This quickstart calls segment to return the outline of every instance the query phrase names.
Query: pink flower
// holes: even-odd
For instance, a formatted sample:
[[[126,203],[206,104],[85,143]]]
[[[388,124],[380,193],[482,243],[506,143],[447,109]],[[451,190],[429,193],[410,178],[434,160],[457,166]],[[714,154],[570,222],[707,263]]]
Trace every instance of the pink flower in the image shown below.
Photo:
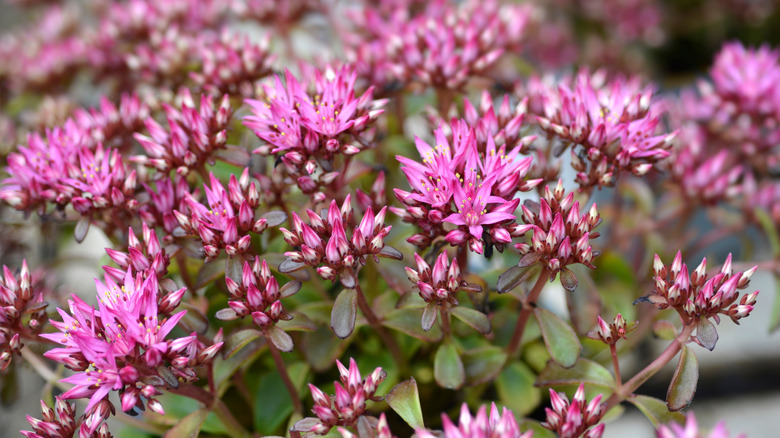
[[[601,419],[606,411],[606,404],[601,403],[602,395],[600,394],[586,404],[584,385],[580,384],[573,397],[571,403],[564,393],[558,393],[550,388],[551,408],[545,408],[547,419],[541,426],[556,432],[560,438],[599,438],[603,435],[604,423],[594,427]]]
[[[686,418],[686,424],[682,426],[676,423],[672,423],[661,425],[657,430],[657,438],[729,438],[729,433],[723,421],[719,422],[708,434],[699,429],[694,413],[690,413]],[[737,438],[745,438],[744,433]]]
[[[540,94],[543,113],[537,117],[538,124],[545,132],[582,147],[582,153],[572,148],[572,166],[578,171],[577,180],[583,188],[597,186],[610,186],[623,170],[628,170],[638,175],[646,174],[654,164],[669,155],[668,150],[676,134],[658,134],[658,126],[660,121],[661,105],[652,100],[652,89],[641,86],[638,78],[626,79],[619,77],[607,82],[604,72],[598,71],[592,75],[586,70],[581,70],[574,80],[565,78],[556,88],[550,86]],[[538,102],[531,107],[539,107]]]
[[[532,430],[521,434],[513,413],[505,407],[500,413],[494,402],[491,406],[490,413],[488,416],[486,406],[482,405],[475,416],[471,415],[467,404],[463,403],[461,407],[458,425],[454,424],[446,414],[442,413],[443,433],[443,438],[531,438]],[[433,438],[437,436],[425,429],[416,431],[416,436],[423,438]]]
[[[308,384],[314,400],[314,406],[312,410],[316,417],[308,417],[299,421],[293,426],[292,430],[300,432],[310,432],[321,435],[325,434],[332,428],[336,426],[344,426],[356,428],[358,419],[366,413],[366,402],[371,400],[376,401],[380,400],[375,394],[378,387],[385,379],[386,373],[379,367],[363,379],[354,360],[350,358],[350,365],[348,369],[337,361],[340,377],[340,382],[334,382],[335,390],[335,397],[330,397],[314,385]]]

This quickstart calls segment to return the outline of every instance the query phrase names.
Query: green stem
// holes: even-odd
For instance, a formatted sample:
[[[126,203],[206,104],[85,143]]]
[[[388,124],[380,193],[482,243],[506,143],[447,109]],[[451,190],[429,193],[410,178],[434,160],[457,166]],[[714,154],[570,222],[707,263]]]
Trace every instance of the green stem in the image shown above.
[[[547,267],[544,267],[532,289],[522,300],[522,308],[511,340],[507,348],[507,360],[511,359],[520,345],[527,322],[536,305],[536,303],[545,283],[549,280],[551,273]]]
[[[610,348],[615,375],[616,382],[618,387],[622,387],[622,382],[618,358],[616,346],[615,344],[610,344]]]

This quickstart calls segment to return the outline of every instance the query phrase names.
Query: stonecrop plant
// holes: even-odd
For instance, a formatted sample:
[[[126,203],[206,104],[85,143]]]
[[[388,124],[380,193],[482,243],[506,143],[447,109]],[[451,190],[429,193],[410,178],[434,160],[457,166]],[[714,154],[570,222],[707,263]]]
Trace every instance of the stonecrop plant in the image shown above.
[[[691,41],[690,30],[679,24],[680,5],[669,1],[329,0],[10,0],[0,5],[0,152],[3,160],[0,196],[0,398],[3,408],[40,393],[41,412],[4,421],[1,435],[17,431],[29,438],[330,436],[368,438],[599,438],[625,410],[640,410],[660,438],[729,437],[725,423],[701,425],[694,418],[700,366],[718,346],[719,326],[747,322],[756,307],[773,305],[750,281],[755,272],[780,273],[780,49],[750,39],[725,41],[698,64],[681,64],[679,41]],[[686,2],[686,23],[704,33],[712,16],[731,22],[731,29],[777,28],[780,9],[770,1],[748,11],[728,0]],[[67,275],[73,265],[92,271],[95,282]],[[74,245],[95,258],[71,256]],[[711,47],[721,33],[701,37]],[[780,328],[780,311],[767,329]]]

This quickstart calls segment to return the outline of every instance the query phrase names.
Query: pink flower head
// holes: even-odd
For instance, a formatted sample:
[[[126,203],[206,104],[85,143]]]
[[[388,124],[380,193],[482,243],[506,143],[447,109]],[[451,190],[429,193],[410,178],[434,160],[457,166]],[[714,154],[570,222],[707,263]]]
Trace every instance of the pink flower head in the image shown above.
[[[515,218],[514,212],[520,201],[513,198],[517,192],[530,190],[542,181],[538,180],[523,181],[531,166],[531,158],[517,159],[521,144],[506,153],[506,144],[497,148],[492,136],[488,137],[484,150],[480,151],[474,130],[463,120],[454,122],[448,127],[439,127],[435,132],[437,147],[433,148],[420,139],[416,139],[416,146],[422,158],[422,164],[402,156],[395,157],[404,165],[401,169],[407,176],[412,192],[395,189],[395,196],[406,206],[405,210],[395,208],[391,210],[402,217],[404,221],[414,223],[423,230],[407,241],[421,247],[425,247],[438,236],[445,235],[448,242],[453,245],[469,245],[471,250],[481,254],[486,246],[490,249],[494,245],[500,249],[507,243],[511,242]],[[456,230],[446,232],[443,221],[458,226]],[[448,140],[446,132],[451,132],[452,142]]]
[[[684,426],[676,423],[671,423],[662,425],[657,429],[656,434],[657,438],[729,438],[729,433],[723,421],[719,422],[708,434],[701,430],[698,425],[694,414],[690,413],[686,418],[686,422]],[[744,433],[737,438],[745,438]]]
[[[147,154],[132,157],[131,160],[150,168],[157,169],[162,175],[175,171],[182,175],[187,175],[191,171],[205,171],[206,163],[213,163],[217,151],[226,148],[227,134],[226,129],[232,115],[229,97],[225,94],[217,105],[210,94],[201,94],[200,105],[196,105],[188,89],[183,89],[179,94],[180,104],[176,107],[163,104],[168,126],[167,130],[150,117],[146,121],[146,128],[150,136],[135,133],[135,138]]]
[[[321,216],[310,210],[306,211],[309,221],[307,225],[296,213],[292,214],[292,229],[280,228],[286,242],[293,247],[300,246],[300,250],[286,252],[287,260],[280,265],[280,272],[289,273],[310,266],[317,267],[318,274],[325,279],[334,280],[338,279],[346,288],[354,288],[356,280],[354,275],[359,265],[365,265],[367,257],[373,256],[378,263],[378,257],[402,260],[402,254],[394,248],[385,245],[384,240],[391,230],[391,226],[383,226],[387,207],[375,214],[369,206],[358,225],[353,228],[348,226],[353,214],[351,203],[351,196],[347,195],[340,209],[335,200],[331,201],[329,209]],[[347,234],[348,228],[352,228],[351,236]]]
[[[45,308],[46,304],[43,300],[43,292],[40,275],[34,275],[30,272],[26,260],[23,260],[20,272],[15,275],[8,267],[3,266],[3,277],[0,277],[0,316],[0,373],[9,366],[14,355],[21,352],[23,335],[35,335],[39,333],[46,320]],[[30,316],[28,321],[26,315]]]
[[[308,384],[314,400],[314,406],[312,410],[316,417],[308,417],[299,421],[293,426],[292,430],[300,432],[310,432],[321,435],[325,434],[332,428],[336,426],[356,427],[359,418],[366,413],[366,401],[377,401],[382,399],[375,396],[376,390],[386,377],[386,373],[379,367],[363,379],[354,360],[350,358],[350,365],[348,369],[337,360],[340,375],[340,382],[334,382],[335,390],[335,397],[330,397],[314,385]]]
[[[494,402],[491,406],[490,413],[488,416],[486,405],[481,405],[475,416],[472,416],[466,403],[461,406],[458,424],[453,423],[447,415],[442,412],[443,432],[443,438],[531,438],[532,430],[521,434],[513,413],[505,407],[500,413]],[[423,438],[433,438],[437,436],[426,430],[416,430],[416,436]]]
[[[323,71],[309,68],[313,83],[300,83],[290,71],[285,72],[285,84],[277,75],[262,84],[265,101],[247,99],[246,103],[251,107],[252,115],[244,118],[244,125],[253,130],[255,134],[267,143],[253,152],[265,155],[280,155],[289,173],[298,178],[298,186],[307,193],[313,193],[318,186],[330,184],[338,173],[321,172],[311,176],[320,166],[321,161],[332,163],[337,154],[353,155],[359,152],[366,144],[370,144],[372,122],[384,111],[380,109],[386,101],[373,99],[373,88],[369,88],[358,97],[355,83],[357,76],[353,69],[345,66],[339,69],[328,67]]]
[[[573,79],[564,80],[555,88],[550,87],[542,95],[543,114],[537,117],[540,127],[550,135],[555,135],[563,140],[582,146],[582,152],[572,149],[572,165],[578,172],[577,179],[581,187],[610,186],[623,170],[628,170],[638,175],[646,174],[654,164],[669,155],[668,150],[676,133],[658,135],[657,130],[660,121],[661,105],[652,100],[652,90],[648,87],[643,88],[637,78],[625,79],[619,77],[607,82],[604,73],[599,71],[591,75],[587,70],[583,70]]]
[[[551,280],[555,278],[557,273],[561,271],[561,280],[564,287],[571,291],[577,287],[577,280],[572,271],[565,266],[579,262],[593,269],[592,258],[599,254],[591,249],[590,240],[599,237],[600,233],[592,231],[601,222],[595,204],[586,212],[581,213],[579,201],[574,201],[574,193],[565,194],[561,180],[553,191],[547,186],[538,204],[528,201],[522,207],[522,218],[525,224],[515,229],[516,234],[521,235],[532,231],[531,244],[523,242],[515,245],[522,257],[519,263],[520,267],[526,267],[539,262],[552,273]]]
[[[214,259],[223,247],[229,256],[248,251],[251,243],[250,232],[261,233],[267,228],[269,219],[265,217],[255,218],[255,212],[260,202],[259,194],[254,182],[250,182],[247,167],[239,178],[231,174],[227,191],[213,173],[210,174],[210,187],[204,184],[207,206],[200,203],[191,194],[185,199],[192,213],[191,218],[176,210],[176,218],[183,229],[189,233],[198,235],[203,243],[207,259]],[[271,225],[283,222],[285,214],[278,212],[273,212]]]
[[[102,402],[111,391],[122,391],[122,410],[130,410],[139,405],[143,407],[141,396],[147,399],[147,407],[156,411],[161,411],[160,403],[151,397],[162,393],[152,385],[138,386],[144,376],[153,376],[164,379],[180,378],[184,381],[194,381],[195,375],[191,367],[211,360],[222,345],[220,332],[213,345],[207,347],[199,343],[188,351],[183,348],[191,343],[189,337],[178,340],[166,339],[186,312],[182,311],[169,317],[160,313],[158,302],[159,286],[155,275],[145,276],[142,272],[135,275],[130,268],[121,282],[117,283],[106,274],[105,283],[96,280],[98,309],[93,308],[74,295],[69,302],[69,312],[58,308],[63,322],[50,321],[60,332],[40,335],[64,346],[46,351],[45,356],[78,372],[64,381],[76,385],[62,396],[66,399],[90,397],[88,411]],[[161,373],[160,368],[166,368],[169,372]]]
[[[709,350],[714,349],[717,339],[717,333],[709,318],[719,323],[721,314],[730,317],[734,323],[739,324],[740,319],[749,316],[754,307],[759,291],[740,296],[738,291],[747,287],[753,274],[757,271],[757,266],[743,272],[732,273],[730,253],[719,273],[711,276],[706,272],[706,259],[691,273],[683,262],[681,252],[678,251],[671,265],[667,267],[656,254],[653,268],[655,279],[655,287],[653,293],[639,300],[651,303],[661,310],[671,307],[676,309],[680,315],[686,319],[686,323],[697,324],[697,335],[692,339]]]
[[[547,419],[542,426],[557,433],[560,438],[599,438],[603,435],[604,423],[594,427],[601,419],[606,411],[606,403],[601,403],[602,395],[600,394],[594,398],[588,403],[585,398],[584,385],[580,384],[572,399],[571,404],[564,393],[558,393],[550,388],[551,408],[545,408]]]

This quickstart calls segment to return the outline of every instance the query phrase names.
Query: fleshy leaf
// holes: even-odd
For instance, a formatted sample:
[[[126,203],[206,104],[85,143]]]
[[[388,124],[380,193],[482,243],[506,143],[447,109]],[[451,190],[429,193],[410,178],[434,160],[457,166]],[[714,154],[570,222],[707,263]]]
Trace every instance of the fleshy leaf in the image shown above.
[[[383,325],[411,336],[427,342],[438,342],[441,338],[443,334],[440,327],[435,325],[427,332],[423,331],[421,327],[422,308],[400,308],[392,311],[384,316]]]
[[[403,260],[403,254],[398,250],[386,244],[380,251],[378,256],[400,261]]]
[[[262,337],[262,333],[260,331],[253,329],[247,329],[243,330],[235,331],[225,338],[225,344],[222,350],[223,357],[226,359],[231,357],[249,343],[256,339]]]
[[[653,334],[657,337],[664,340],[670,340],[674,339],[677,334],[674,324],[669,321],[665,320],[657,320],[653,325]]]
[[[434,362],[434,376],[437,383],[444,388],[457,389],[462,386],[465,380],[465,373],[463,364],[456,348],[453,342],[448,341],[441,344],[435,355]]]
[[[86,237],[90,227],[91,222],[89,218],[85,217],[81,217],[77,223],[74,230],[74,238],[78,243],[82,243]]]
[[[276,323],[277,327],[285,331],[313,331],[317,329],[317,325],[312,321],[306,315],[301,313],[295,312],[292,319],[288,320],[281,320]]]
[[[266,219],[267,226],[271,227],[275,227],[280,225],[284,223],[287,219],[287,215],[282,211],[274,210],[275,211],[270,211],[266,213],[261,216],[262,218]]]
[[[296,280],[288,282],[281,287],[279,291],[281,298],[286,298],[291,296],[297,293],[301,289],[302,285],[301,281]]]
[[[187,302],[182,302],[179,306],[185,308],[187,312],[180,321],[181,326],[185,328],[188,332],[196,332],[199,334],[205,334],[208,328],[209,324],[208,320],[204,314],[197,308]]]
[[[703,347],[711,351],[714,349],[719,338],[715,325],[706,317],[701,317],[697,324],[695,341]]]
[[[498,375],[496,382],[496,388],[500,401],[505,405],[512,410],[515,415],[525,415],[533,411],[539,404],[541,400],[541,390],[534,385],[536,378],[535,374],[526,365],[521,362],[513,362]]]
[[[578,281],[573,271],[567,268],[563,268],[560,272],[560,280],[562,285],[567,291],[572,292],[576,289],[578,285]]]
[[[345,288],[352,289],[356,288],[357,284],[357,279],[351,269],[347,268],[343,268],[338,271],[339,279],[341,283]]]
[[[164,437],[169,438],[176,438],[180,437],[189,438],[193,438],[197,437],[203,424],[211,410],[207,408],[201,408],[188,415],[179,421],[169,430],[165,433]]]
[[[217,311],[215,315],[216,318],[223,321],[229,321],[237,319],[238,317],[237,313],[231,308],[225,308]]]
[[[673,412],[669,411],[666,403],[659,399],[652,397],[641,395],[635,395],[626,400],[633,404],[652,422],[653,426],[657,428],[660,424],[667,424],[673,421],[681,425],[685,424],[685,415],[679,412]]]
[[[678,411],[688,406],[692,401],[696,391],[699,376],[698,361],[693,351],[689,347],[683,346],[678,364],[668,390],[666,400],[669,411]]]
[[[265,334],[269,342],[273,343],[280,351],[287,352],[291,352],[294,347],[293,341],[289,334],[274,325],[272,325],[266,329]]]
[[[576,385],[580,383],[602,387],[610,389],[614,389],[615,385],[615,381],[610,371],[601,365],[588,359],[580,358],[573,368],[564,368],[553,361],[549,361],[546,368],[540,374],[537,380],[537,384],[541,386]]]
[[[502,370],[507,358],[506,352],[502,349],[496,346],[487,346],[471,350],[465,351],[461,356],[464,366],[467,382],[469,385],[473,385],[492,380]]]
[[[331,327],[334,332],[339,338],[344,339],[351,335],[354,330],[357,312],[357,293],[356,289],[345,289],[336,297],[331,314]]]
[[[434,303],[429,303],[424,309],[422,314],[421,321],[421,326],[424,331],[429,331],[433,326],[437,318],[438,312],[438,306]]]
[[[497,288],[498,293],[502,294],[510,291],[531,277],[537,270],[533,268],[527,267],[513,266],[498,277]]]
[[[457,306],[451,309],[451,314],[461,321],[483,334],[487,334],[491,332],[491,325],[487,315],[474,309],[459,306]]]
[[[306,267],[305,263],[295,262],[288,258],[286,258],[279,266],[279,272],[286,274],[291,273],[297,271]]]
[[[575,365],[582,349],[582,346],[576,333],[573,328],[559,317],[546,309],[538,308],[534,312],[537,320],[541,329],[545,344],[553,360],[566,369]]]
[[[415,430],[424,428],[424,423],[417,384],[414,377],[397,385],[385,396],[385,400],[392,409],[410,426]]]

